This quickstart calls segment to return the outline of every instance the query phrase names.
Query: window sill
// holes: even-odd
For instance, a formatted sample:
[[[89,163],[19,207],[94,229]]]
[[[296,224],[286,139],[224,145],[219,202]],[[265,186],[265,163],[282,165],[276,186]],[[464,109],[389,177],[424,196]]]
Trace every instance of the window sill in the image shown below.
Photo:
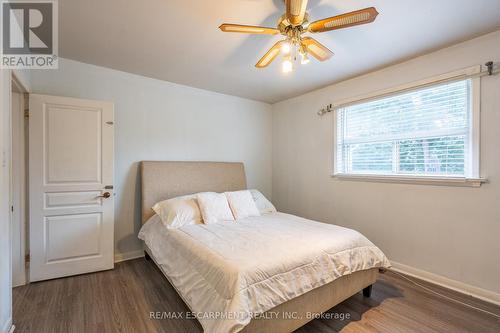
[[[360,174],[338,174],[331,176],[342,180],[346,180],[368,182],[398,183],[407,184],[433,185],[438,186],[447,186],[470,187],[480,187],[483,183],[487,183],[487,179],[481,178],[444,177],[422,176],[396,176],[382,175]]]

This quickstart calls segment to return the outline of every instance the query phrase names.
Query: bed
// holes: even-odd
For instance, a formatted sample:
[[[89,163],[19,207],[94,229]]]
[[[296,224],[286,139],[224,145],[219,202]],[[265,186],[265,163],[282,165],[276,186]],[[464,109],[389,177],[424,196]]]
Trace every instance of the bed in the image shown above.
[[[379,269],[390,265],[384,254],[363,236],[354,230],[308,220],[279,212],[245,219],[229,225],[189,225],[176,230],[166,230],[151,208],[156,202],[184,195],[201,192],[222,192],[246,189],[246,178],[243,163],[199,162],[149,162],[141,162],[142,204],[142,220],[144,224],[139,236],[145,243],[146,257],[153,260],[201,324],[205,332],[291,332],[313,319],[315,314],[324,312],[361,290],[368,298]]]

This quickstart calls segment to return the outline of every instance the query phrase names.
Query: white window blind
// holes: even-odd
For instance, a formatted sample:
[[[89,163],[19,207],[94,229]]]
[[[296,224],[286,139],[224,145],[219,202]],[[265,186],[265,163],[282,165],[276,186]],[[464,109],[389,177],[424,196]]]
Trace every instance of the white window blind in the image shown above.
[[[336,174],[349,174],[423,176],[468,177],[470,172],[469,161],[472,157],[471,146],[471,115],[472,81],[469,79],[460,81],[431,86],[353,105],[337,110],[336,115]]]

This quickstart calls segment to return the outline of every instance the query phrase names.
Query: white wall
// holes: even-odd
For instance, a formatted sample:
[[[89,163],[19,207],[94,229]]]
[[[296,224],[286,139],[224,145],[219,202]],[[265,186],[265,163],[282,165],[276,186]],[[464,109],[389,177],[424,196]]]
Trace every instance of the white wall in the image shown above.
[[[11,253],[9,204],[10,198],[9,162],[10,130],[10,70],[0,70],[0,333],[8,332],[12,320],[11,303],[11,268],[10,259]]]
[[[482,108],[481,135],[481,174],[488,177],[490,183],[478,188],[463,188],[360,182],[334,179],[330,177],[332,168],[333,130],[332,114],[320,118],[315,113],[326,104],[429,77],[489,61],[500,61],[500,31],[493,33],[375,72],[346,81],[273,105],[273,201],[280,210],[331,223],[342,225],[359,230],[379,246],[394,261],[471,285],[499,293],[500,289],[500,164],[500,76],[482,78],[481,97]]]
[[[115,102],[115,240],[116,254],[127,256],[142,249],[137,236],[141,224],[140,215],[138,172],[138,162],[142,160],[186,160],[239,161],[244,162],[249,187],[261,189],[266,195],[271,195],[272,148],[271,141],[272,116],[271,105],[188,87],[68,60],[60,59],[59,70],[34,71],[31,73],[32,91],[36,93],[111,101]]]

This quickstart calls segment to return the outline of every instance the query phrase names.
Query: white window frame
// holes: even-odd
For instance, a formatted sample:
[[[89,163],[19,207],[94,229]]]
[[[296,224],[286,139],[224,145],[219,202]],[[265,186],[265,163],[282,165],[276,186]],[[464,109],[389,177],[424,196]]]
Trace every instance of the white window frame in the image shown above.
[[[480,77],[475,75],[481,73],[481,66],[478,65],[467,68],[440,75],[430,78],[375,92],[352,98],[346,99],[334,104],[333,129],[333,159],[332,163],[333,167],[332,177],[347,180],[386,182],[455,186],[463,186],[478,187],[487,180],[480,177]],[[470,124],[469,146],[472,151],[465,165],[466,173],[466,177],[455,177],[419,175],[384,175],[362,174],[353,174],[339,173],[337,169],[337,125],[336,123],[338,110],[349,106],[411,91],[441,83],[468,79],[470,78],[472,91],[470,108],[471,112]]]

